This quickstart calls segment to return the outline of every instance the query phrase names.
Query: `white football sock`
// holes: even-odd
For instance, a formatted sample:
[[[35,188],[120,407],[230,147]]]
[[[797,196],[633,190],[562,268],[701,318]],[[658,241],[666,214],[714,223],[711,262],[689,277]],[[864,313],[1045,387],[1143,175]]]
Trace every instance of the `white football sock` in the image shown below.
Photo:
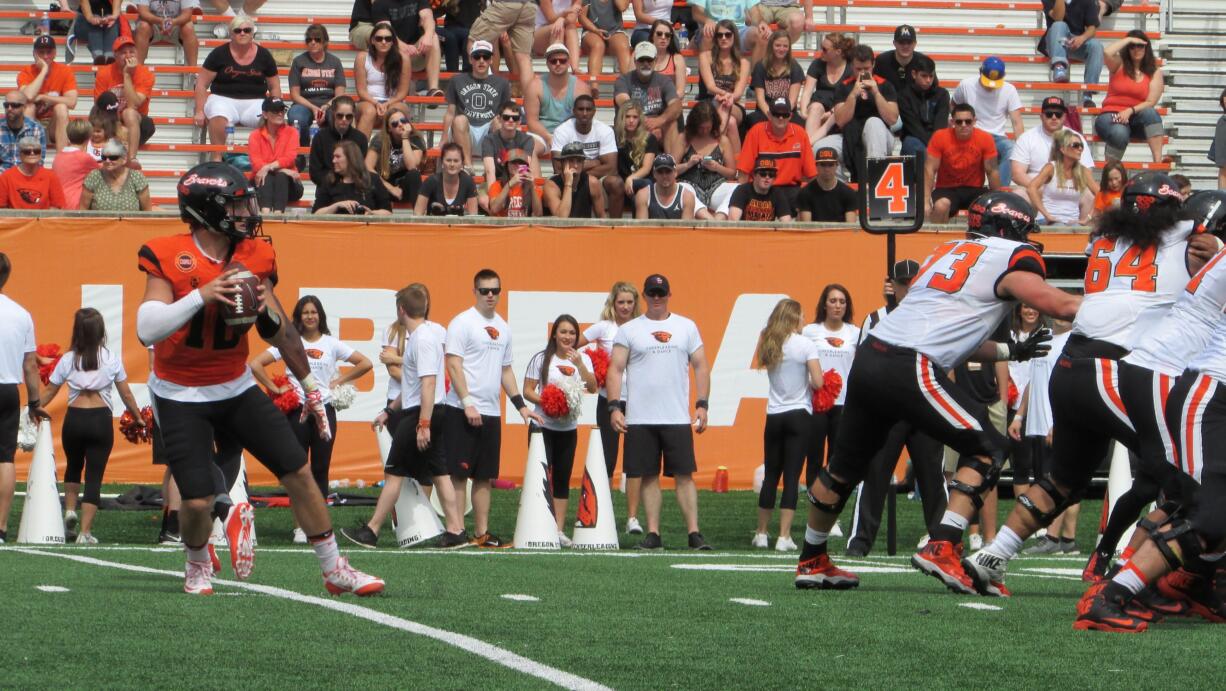
[[[829,532],[820,532],[810,527],[806,526],[805,537],[804,539],[806,543],[813,545],[820,545],[826,543],[829,536]]]
[[[941,524],[956,528],[960,531],[964,532],[967,528],[969,524],[969,520],[953,511],[947,510],[944,514],[941,520]]]
[[[1139,573],[1134,566],[1130,563],[1124,566],[1111,580],[1120,585],[1135,595],[1147,586]]]
[[[324,540],[312,541],[312,545],[320,564],[322,571],[326,574],[331,572],[336,569],[339,556],[339,552],[337,542],[334,534],[330,534]]]
[[[995,540],[983,550],[995,555],[999,556],[1007,560],[1013,558],[1021,550],[1024,541],[1013,531],[1008,526],[1004,526],[998,532]]]

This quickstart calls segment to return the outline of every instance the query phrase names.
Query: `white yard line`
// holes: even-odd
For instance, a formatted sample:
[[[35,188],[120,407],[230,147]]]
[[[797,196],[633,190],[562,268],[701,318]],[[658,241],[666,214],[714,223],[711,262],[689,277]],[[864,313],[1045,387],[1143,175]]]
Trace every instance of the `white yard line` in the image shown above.
[[[567,689],[603,690],[608,688],[596,682],[534,661],[475,638],[422,624],[337,599],[327,599],[270,586],[214,578],[212,583],[245,590],[335,611],[409,633],[427,637],[476,655],[513,670]],[[86,564],[135,572],[183,578],[182,572],[165,570],[102,560],[82,555],[54,551],[20,548],[8,548],[7,550],[33,555],[59,558]]]

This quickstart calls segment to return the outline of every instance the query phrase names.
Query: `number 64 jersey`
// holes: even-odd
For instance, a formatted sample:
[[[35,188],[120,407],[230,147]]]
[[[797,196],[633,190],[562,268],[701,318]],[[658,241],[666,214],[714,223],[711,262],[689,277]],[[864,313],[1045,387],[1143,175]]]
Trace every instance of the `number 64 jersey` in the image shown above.
[[[236,332],[225,323],[216,303],[209,303],[195,313],[192,319],[172,335],[154,346],[154,371],[149,384],[154,393],[163,398],[187,402],[224,400],[240,393],[254,383],[246,364],[248,357],[248,340],[245,331]],[[222,273],[223,263],[207,256],[199,248],[190,233],[152,239],[138,251],[138,266],[141,271],[171,283],[175,301],[213,280]],[[269,279],[275,284],[277,277],[275,252],[268,242],[257,239],[239,242],[235,247],[231,261],[240,262],[262,280]]]
[[[912,349],[928,357],[946,370],[952,369],[972,354],[997,328],[1017,303],[1014,299],[1000,296],[996,291],[1000,280],[1011,271],[1028,271],[1045,278],[1045,264],[1040,254],[1032,245],[996,237],[983,237],[943,243],[926,259],[912,282],[906,298],[873,329],[872,336],[891,345]]]

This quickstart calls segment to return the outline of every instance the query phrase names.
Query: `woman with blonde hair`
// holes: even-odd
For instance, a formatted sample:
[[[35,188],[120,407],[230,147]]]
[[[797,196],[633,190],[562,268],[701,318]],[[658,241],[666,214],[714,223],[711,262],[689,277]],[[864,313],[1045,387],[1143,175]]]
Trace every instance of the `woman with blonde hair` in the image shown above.
[[[591,344],[611,355],[614,340],[621,325],[643,314],[638,289],[630,282],[620,281],[613,284],[600,315],[600,320],[586,328],[581,334],[577,347],[581,348]],[[620,436],[611,425],[606,388],[602,385],[599,390],[596,412],[608,477],[612,478],[616,467]],[[637,518],[640,483],[640,478],[627,478],[627,496],[628,506],[627,533],[642,534],[642,529]]]
[[[759,368],[767,370],[769,384],[766,422],[763,436],[765,473],[759,496],[758,522],[752,545],[757,548],[768,548],[767,525],[773,513],[778,485],[782,478],[783,490],[780,500],[780,525],[775,550],[782,552],[794,551],[797,547],[790,534],[798,496],[800,475],[812,433],[812,393],[823,385],[823,376],[817,346],[809,339],[801,335],[802,313],[800,303],[792,299],[783,299],[777,303],[760,334],[756,354]]]
[[[610,218],[621,218],[627,200],[633,201],[634,194],[638,189],[651,183],[651,166],[656,156],[662,152],[662,144],[654,134],[650,133],[644,123],[644,106],[637,98],[625,102],[615,115],[614,132],[618,149],[617,174],[606,176],[603,180]]]
[[[1066,128],[1054,134],[1050,160],[1027,185],[1027,195],[1041,217],[1041,224],[1084,225],[1088,223],[1093,209],[1093,199],[1099,192],[1099,187],[1090,171],[1080,161],[1085,144],[1080,135]]]
[[[753,113],[748,114],[746,120],[748,128],[760,122],[769,122],[769,106],[777,99],[782,98],[787,101],[793,113],[793,120],[799,124],[803,122],[797,113],[802,86],[805,82],[805,73],[793,57],[790,36],[786,30],[776,30],[770,34],[767,44],[767,51],[761,62],[754,66],[750,84],[754,92],[756,109]]]
[[[852,70],[850,60],[851,51],[856,45],[856,40],[839,32],[829,32],[822,38],[820,56],[813,61],[808,69],[797,107],[798,111],[805,114],[806,130],[813,142],[819,141],[819,128],[830,118],[834,103],[834,93],[839,83],[851,76]]]
[[[402,103],[388,105],[383,127],[376,132],[370,142],[365,161],[366,168],[378,178],[394,200],[415,205],[422,180],[420,167],[425,158],[426,144],[414,127],[408,106]]]

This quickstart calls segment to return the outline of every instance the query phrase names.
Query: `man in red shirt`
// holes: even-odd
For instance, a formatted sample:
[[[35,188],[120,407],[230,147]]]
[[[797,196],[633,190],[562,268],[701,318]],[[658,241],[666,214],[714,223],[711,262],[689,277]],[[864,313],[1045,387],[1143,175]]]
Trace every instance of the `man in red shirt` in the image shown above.
[[[139,147],[149,140],[155,131],[153,120],[148,116],[150,99],[154,85],[154,76],[146,66],[138,63],[136,43],[130,35],[120,35],[113,43],[115,62],[97,70],[93,95],[95,99],[108,91],[114,94],[118,102],[119,119],[127,131],[127,146],[130,153],[128,167],[138,170],[141,166],[135,157]]]
[[[17,142],[21,162],[0,175],[0,208],[40,210],[53,208],[60,209],[65,208],[64,194],[60,181],[53,171],[42,165],[43,151],[40,140],[26,137]]]
[[[956,104],[953,109],[952,126],[935,132],[930,140],[925,165],[925,181],[926,217],[934,223],[944,223],[989,189],[994,189],[1000,186],[996,149],[992,135],[975,127],[976,118],[974,108],[969,104]],[[983,186],[986,176],[988,187]]]
[[[17,76],[18,87],[25,95],[28,101],[26,115],[38,121],[52,136],[57,153],[67,145],[66,127],[72,109],[76,107],[78,98],[78,87],[71,68],[55,61],[57,50],[55,38],[45,34],[35,38],[33,46],[34,63],[22,69]]]
[[[804,127],[791,122],[791,107],[786,98],[779,98],[770,104],[770,121],[754,125],[748,132],[737,160],[738,182],[750,182],[757,161],[762,158],[774,160],[777,174],[774,186],[782,188],[788,196],[789,203],[794,206],[801,186],[817,176],[817,171],[811,143]]]

